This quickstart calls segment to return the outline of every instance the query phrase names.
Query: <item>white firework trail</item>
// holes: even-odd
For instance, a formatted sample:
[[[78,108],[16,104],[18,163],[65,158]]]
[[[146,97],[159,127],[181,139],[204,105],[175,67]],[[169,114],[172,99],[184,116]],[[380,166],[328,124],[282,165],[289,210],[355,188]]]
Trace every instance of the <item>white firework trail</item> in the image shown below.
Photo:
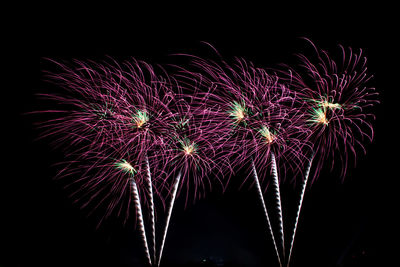
[[[152,261],[150,256],[146,235],[145,228],[143,220],[143,216],[141,206],[137,185],[133,177],[131,178],[132,192],[133,196],[136,209],[137,209],[137,216],[139,228],[140,232],[141,230],[142,238],[144,243],[146,256],[149,262],[150,266],[152,265]]]
[[[147,180],[150,199],[150,208],[151,220],[152,234],[153,254],[153,262],[157,261],[156,260],[156,246],[155,227],[155,217],[154,200],[153,193],[150,167],[147,155],[146,157],[146,161],[147,177],[146,181]]]
[[[172,195],[170,203],[168,210],[166,224],[164,230],[163,237],[159,253],[159,256],[157,266],[160,266],[161,259],[164,246],[168,229],[169,224],[172,212],[174,205],[175,200],[179,185],[181,177],[181,175],[180,171],[175,180],[175,183],[173,188]]]
[[[263,195],[259,181],[256,169],[254,163],[253,159],[252,162],[252,167],[258,193],[263,206],[264,212],[266,216],[267,221],[270,233],[271,234],[274,246],[278,259],[280,267],[282,267],[280,256],[278,250],[275,239],[268,213],[265,203]]]
[[[304,180],[302,186],[302,187],[299,204],[297,210],[293,232],[291,239],[291,243],[290,246],[288,259],[287,263],[287,267],[289,267],[290,260],[296,232],[299,218],[300,213],[304,197],[305,191],[307,184],[312,163],[313,159],[313,157],[311,157],[306,171]]]
[[[275,191],[275,195],[277,203],[279,218],[279,228],[281,240],[282,248],[283,258],[285,258],[285,246],[284,237],[283,220],[280,190],[279,185],[279,180],[278,176],[276,160],[275,156],[273,152],[271,152],[272,171],[273,175],[273,183]]]

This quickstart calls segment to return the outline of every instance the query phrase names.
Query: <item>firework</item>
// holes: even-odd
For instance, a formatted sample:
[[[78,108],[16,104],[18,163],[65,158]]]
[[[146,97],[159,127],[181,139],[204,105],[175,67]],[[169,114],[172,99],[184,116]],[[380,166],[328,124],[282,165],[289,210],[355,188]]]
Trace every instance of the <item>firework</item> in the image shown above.
[[[108,217],[115,209],[120,216],[127,186],[113,185],[112,181],[119,182],[113,178],[113,172],[107,169],[93,173],[94,169],[100,168],[102,159],[113,158],[117,161],[116,169],[135,174],[129,167],[130,162],[136,162],[142,169],[139,176],[140,182],[135,179],[130,183],[135,205],[138,215],[139,228],[144,238],[147,255],[150,259],[140,201],[149,202],[150,210],[153,250],[153,262],[156,256],[155,229],[154,193],[159,195],[158,186],[154,187],[157,179],[151,176],[161,177],[162,173],[158,168],[162,163],[163,158],[160,152],[165,144],[163,137],[171,124],[172,114],[168,108],[172,96],[167,80],[155,74],[151,66],[133,59],[121,65],[115,62],[99,64],[94,62],[86,63],[75,60],[75,65],[69,67],[60,63],[56,63],[62,70],[56,74],[50,72],[46,73],[46,79],[67,90],[62,96],[52,93],[43,95],[65,109],[53,109],[42,112],[55,117],[50,119],[41,125],[45,130],[43,137],[51,136],[60,144],[67,144],[68,151],[67,156],[74,158],[60,174],[61,177],[76,175],[83,172],[82,178],[70,182],[74,184],[82,182],[83,186],[71,195],[83,202],[82,207],[89,207],[92,202],[101,201],[94,208],[98,208],[101,204],[106,202],[106,197],[100,200],[96,198],[102,190],[102,186],[108,183],[110,187],[107,196],[118,196],[116,200],[109,200],[104,218]],[[113,157],[114,154],[126,155],[136,155],[129,161],[123,157]],[[83,161],[88,162],[77,167]]]
[[[230,142],[225,144],[226,153],[232,156],[232,165],[239,169],[246,161],[250,167],[250,161],[252,157],[263,176],[269,172],[265,170],[271,165],[270,154],[274,152],[277,160],[281,160],[281,167],[296,170],[304,160],[301,147],[309,145],[304,137],[310,132],[302,123],[305,117],[300,108],[303,104],[294,92],[280,82],[279,77],[253,65],[245,60],[237,59],[233,67],[221,59],[221,64],[193,56],[192,64],[197,68],[198,72],[186,72],[194,79],[198,80],[204,90],[200,94],[209,108],[215,110],[214,119],[224,126],[225,135],[229,136]]]
[[[125,141],[126,149],[131,149],[134,147],[138,157],[144,157],[147,168],[147,188],[149,199],[151,223],[153,251],[153,262],[155,265],[156,259],[155,212],[153,196],[153,181],[150,168],[149,159],[155,163],[157,167],[165,165],[163,155],[160,151],[166,150],[166,144],[165,137],[168,132],[173,121],[174,115],[168,106],[175,101],[173,98],[174,94],[170,86],[172,84],[166,79],[162,79],[156,75],[150,66],[146,64],[147,74],[150,78],[146,79],[145,74],[141,72],[137,71],[137,64],[127,64],[129,71],[122,76],[121,81],[127,89],[120,94],[120,107],[122,111],[121,119],[124,126],[121,131]],[[156,188],[157,192],[162,189]],[[161,187],[164,184],[160,183]]]
[[[345,178],[350,153],[356,159],[357,150],[361,149],[365,154],[365,148],[363,144],[364,138],[372,142],[373,134],[373,129],[371,121],[375,116],[367,110],[378,102],[376,93],[374,88],[368,86],[368,82],[373,77],[367,74],[366,59],[361,51],[355,54],[350,47],[347,52],[341,45],[342,62],[333,61],[327,52],[316,48],[314,44],[310,41],[316,52],[316,59],[312,60],[303,55],[298,55],[302,62],[302,72],[298,72],[291,68],[284,75],[292,88],[304,101],[303,111],[307,116],[304,122],[311,131],[310,140],[313,146],[310,152],[312,155],[308,161],[307,169],[303,184],[289,252],[288,267],[298,220],[309,176],[311,165],[315,164],[314,173],[311,177],[311,183],[317,178],[324,162],[330,161],[332,171],[337,158],[341,163],[341,178]]]
[[[133,205],[147,260],[150,265],[160,265],[173,209],[178,196],[186,194],[186,205],[192,195],[194,200],[205,196],[216,182],[225,190],[232,174],[242,168],[248,168],[244,182],[249,180],[254,184],[261,202],[279,264],[289,266],[300,213],[308,183],[313,183],[318,177],[324,162],[330,162],[332,167],[339,161],[342,180],[352,157],[355,163],[359,149],[365,153],[364,140],[372,141],[374,133],[371,121],[375,116],[368,109],[378,103],[375,89],[367,86],[372,76],[367,74],[366,61],[362,51],[355,53],[342,47],[342,62],[333,61],[326,51],[318,49],[311,43],[316,50],[315,60],[300,54],[301,68],[288,68],[284,71],[269,72],[243,59],[237,59],[233,65],[220,58],[218,62],[190,56],[191,64],[187,69],[179,65],[176,76],[159,76],[149,64],[132,59],[121,64],[111,59],[103,63],[75,61],[68,65],[50,60],[58,68],[58,72],[45,72],[45,79],[64,89],[64,94],[41,94],[57,106],[38,113],[50,118],[39,126],[43,129],[42,137],[52,137],[55,146],[62,146],[65,150],[66,162],[58,176],[64,178],[73,198],[92,213],[105,209],[99,224],[113,214],[124,217],[124,224]],[[299,202],[286,260],[286,252],[280,186],[288,174],[303,176]],[[163,203],[169,197],[161,244],[157,252],[156,239],[155,196]],[[279,224],[279,238],[275,237],[264,197],[268,187],[272,187]],[[143,213],[144,202],[149,210],[152,248],[148,244]]]
[[[211,109],[215,109],[214,120],[220,123],[225,132],[224,150],[231,160],[231,165],[238,169],[244,166],[250,166],[249,177],[255,178],[256,188],[261,190],[260,183],[272,170],[274,190],[280,223],[280,238],[282,253],[284,258],[284,240],[283,221],[279,185],[279,178],[277,165],[278,161],[284,172],[286,168],[296,169],[303,159],[302,147],[308,143],[304,141],[307,130],[301,122],[303,115],[298,107],[299,101],[295,94],[279,82],[279,78],[266,72],[264,69],[256,68],[250,63],[238,59],[233,67],[222,60],[222,64],[192,56],[192,63],[199,71],[185,71],[186,75],[197,81],[204,89],[201,97],[206,100],[206,105]],[[260,191],[259,196],[263,206],[279,262],[281,261],[265,204],[262,191]]]
[[[80,207],[90,209],[89,215],[99,210],[106,210],[99,222],[98,226],[114,212],[117,216],[122,216],[126,221],[133,207],[136,211],[135,217],[138,229],[141,235],[147,259],[150,264],[151,262],[150,253],[144,224],[142,208],[142,199],[140,196],[144,193],[143,189],[147,179],[147,171],[145,166],[145,162],[139,162],[137,158],[128,152],[123,152],[117,144],[103,145],[102,151],[94,151],[87,153],[84,158],[80,156],[78,160],[73,160],[59,173],[66,181],[70,181],[66,189],[72,192],[69,196],[77,202],[83,203]]]
[[[59,94],[52,92],[48,94],[41,94],[41,96],[57,104],[56,108],[44,111],[40,111],[41,114],[46,113],[51,118],[39,125],[43,130],[42,137],[52,136],[54,146],[59,146],[63,144],[67,144],[66,148],[73,152],[84,151],[89,151],[100,148],[105,144],[111,142],[115,139],[120,126],[118,119],[118,96],[114,90],[109,90],[112,86],[106,77],[109,70],[102,68],[96,65],[92,66],[76,60],[72,66],[50,60],[57,67],[58,71],[54,72],[44,71],[44,76],[45,80],[54,84],[58,87],[64,89],[63,93]]]
[[[285,73],[286,79],[290,83],[290,87],[304,100],[303,112],[307,115],[306,121],[307,127],[312,131],[313,135],[310,139],[314,147],[312,151],[315,155],[315,171],[312,181],[314,181],[322,167],[324,161],[330,161],[332,171],[338,158],[342,166],[340,176],[344,179],[351,153],[356,160],[357,151],[361,149],[365,154],[366,150],[363,143],[365,139],[372,141],[374,132],[371,122],[375,117],[369,108],[378,103],[377,97],[378,93],[368,84],[372,76],[367,73],[367,60],[361,49],[357,54],[350,47],[348,51],[340,45],[342,56],[341,62],[334,61],[326,51],[316,48],[314,44],[308,40],[315,49],[316,59],[310,59],[303,55],[299,55],[301,62],[302,71],[299,72],[291,68]]]

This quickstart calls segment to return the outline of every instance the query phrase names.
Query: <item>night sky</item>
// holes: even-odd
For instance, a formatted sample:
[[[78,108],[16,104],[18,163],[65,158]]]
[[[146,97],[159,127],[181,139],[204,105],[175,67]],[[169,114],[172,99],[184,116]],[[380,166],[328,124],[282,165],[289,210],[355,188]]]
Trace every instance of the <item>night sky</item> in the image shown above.
[[[375,138],[372,144],[367,144],[367,155],[360,154],[355,168],[351,165],[343,184],[337,174],[324,171],[306,194],[295,242],[291,266],[384,266],[394,261],[396,244],[391,241],[397,234],[395,216],[398,210],[395,182],[398,178],[398,132],[396,132],[399,89],[398,77],[399,65],[398,54],[399,43],[394,38],[398,33],[393,7],[366,3],[351,6],[334,2],[326,7],[278,6],[207,6],[199,2],[193,6],[182,6],[182,12],[172,7],[137,7],[110,9],[95,13],[91,8],[62,7],[68,11],[61,15],[59,8],[52,13],[43,11],[26,20],[23,28],[11,32],[12,50],[4,51],[13,57],[8,67],[12,74],[4,78],[11,82],[2,98],[4,119],[2,124],[4,156],[0,181],[0,244],[0,267],[25,266],[142,266],[145,259],[138,233],[134,231],[134,220],[130,219],[124,227],[118,219],[108,221],[96,231],[96,219],[79,209],[67,195],[62,183],[52,180],[58,170],[53,164],[63,160],[62,152],[52,148],[47,140],[35,141],[39,133],[33,125],[39,118],[25,113],[44,108],[35,95],[48,86],[41,81],[41,71],[46,65],[42,58],[47,57],[64,60],[79,59],[104,59],[105,54],[122,60],[131,56],[155,64],[178,63],[172,53],[190,53],[205,56],[211,53],[201,41],[209,42],[226,58],[243,57],[260,67],[274,67],[281,63],[295,62],[294,54],[305,51],[306,43],[300,37],[311,38],[320,48],[337,53],[339,44],[363,49],[368,59],[369,72],[374,74],[373,85],[380,93],[381,104],[376,107]],[[278,266],[262,209],[254,188],[247,184],[238,190],[245,173],[238,173],[224,194],[218,184],[205,198],[185,206],[184,195],[178,198],[173,214],[163,256],[162,266],[193,266],[204,260],[223,261],[226,266]],[[299,187],[289,183],[284,185],[281,192],[285,226],[287,231],[293,222]],[[158,236],[164,220],[162,210],[158,216]],[[271,196],[273,191],[267,190],[266,197]],[[273,211],[270,201],[267,206]]]

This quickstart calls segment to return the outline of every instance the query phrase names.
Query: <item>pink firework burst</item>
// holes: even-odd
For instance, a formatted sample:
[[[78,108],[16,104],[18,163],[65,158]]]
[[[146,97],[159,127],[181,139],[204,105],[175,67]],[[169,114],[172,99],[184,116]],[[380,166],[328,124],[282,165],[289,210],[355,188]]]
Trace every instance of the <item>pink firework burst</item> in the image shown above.
[[[212,189],[212,183],[209,179],[212,173],[222,185],[223,171],[222,173],[223,166],[227,164],[226,157],[222,148],[223,146],[224,136],[221,136],[221,132],[220,125],[214,119],[215,113],[206,107],[204,103],[197,102],[198,98],[192,96],[182,95],[177,95],[177,99],[174,108],[174,122],[168,136],[168,141],[167,149],[164,150],[165,157],[169,158],[166,167],[166,171],[174,176],[181,172],[183,186],[185,184],[187,199],[191,191],[194,199],[205,196],[205,192]]]
[[[108,77],[110,70],[96,64],[90,64],[75,60],[73,64],[68,65],[51,60],[50,61],[58,67],[57,71],[52,72],[48,71],[44,71],[44,79],[60,88],[65,90],[61,92],[53,92],[39,95],[47,99],[51,100],[51,104],[56,104],[54,109],[39,111],[46,114],[52,118],[44,122],[39,126],[44,129],[42,137],[52,136],[54,145],[67,144],[66,148],[71,149],[78,149],[79,146],[82,151],[88,151],[99,148],[104,144],[115,139],[115,134],[120,126],[118,119],[118,96],[116,92],[108,89],[110,83]]]
[[[195,70],[182,70],[182,77],[190,83],[199,84],[202,90],[199,97],[204,100],[207,106],[214,111],[212,119],[219,123],[224,142],[223,149],[231,161],[231,165],[238,169],[245,166],[249,168],[247,179],[252,177],[263,207],[280,266],[284,257],[284,245],[283,222],[279,184],[279,170],[285,173],[287,168],[298,170],[304,158],[303,153],[303,147],[308,145],[306,138],[308,130],[303,123],[304,115],[299,107],[303,104],[295,93],[284,86],[276,75],[271,75],[264,70],[256,67],[244,60],[238,59],[233,67],[221,59],[219,63],[190,55]],[[280,254],[272,229],[261,186],[259,181],[271,176],[279,214],[280,224],[280,242],[282,254]]]
[[[62,95],[51,93],[43,96],[58,104],[58,108],[41,112],[55,117],[42,124],[45,129],[43,137],[52,136],[59,143],[65,144],[68,151],[67,156],[73,159],[59,176],[64,177],[74,175],[76,180],[71,183],[83,183],[73,195],[81,201],[83,207],[105,207],[105,215],[100,221],[109,216],[116,209],[118,215],[128,215],[129,205],[124,205],[124,201],[130,202],[133,198],[126,197],[127,189],[132,193],[141,232],[144,239],[148,259],[151,263],[142,216],[141,201],[148,203],[151,213],[153,241],[153,260],[155,260],[155,231],[153,194],[157,195],[163,200],[159,193],[164,183],[160,181],[163,174],[159,166],[163,166],[164,154],[160,152],[165,148],[164,136],[168,133],[174,117],[169,108],[173,96],[168,77],[157,76],[152,67],[146,63],[132,59],[121,64],[111,60],[102,63],[74,61],[70,66],[55,62],[60,69],[58,73],[46,73],[46,78],[66,90]],[[128,187],[120,181],[121,172],[130,175]],[[100,199],[103,191],[108,193]],[[82,175],[81,179],[77,176],[80,171]],[[126,212],[122,212],[123,207],[127,207]]]
[[[60,71],[56,73],[45,73],[48,80],[65,89],[61,94],[52,93],[42,95],[62,108],[40,111],[54,117],[41,125],[44,129],[43,137],[52,136],[57,145],[64,144],[75,161],[86,158],[93,153],[102,153],[110,147],[118,147],[121,154],[128,153],[136,157],[136,162],[145,162],[146,157],[152,162],[161,161],[163,156],[158,152],[164,144],[163,137],[172,121],[172,114],[168,108],[168,104],[172,101],[170,89],[167,85],[167,79],[156,75],[152,67],[146,63],[132,59],[121,65],[113,61],[109,63],[83,62],[75,60],[71,66],[55,62],[60,67]]]
[[[306,123],[313,134],[310,139],[314,146],[313,153],[316,165],[313,180],[318,176],[324,162],[329,162],[332,170],[337,159],[341,164],[341,177],[344,178],[350,158],[352,154],[355,162],[359,148],[365,153],[364,139],[372,141],[374,133],[372,123],[375,117],[370,108],[378,103],[378,93],[368,84],[372,76],[367,73],[367,60],[360,48],[359,53],[354,53],[351,48],[346,49],[340,45],[342,57],[339,62],[333,60],[327,52],[316,47],[312,42],[307,39],[312,45],[315,50],[316,56],[314,60],[302,55],[298,55],[302,63],[297,71],[291,67],[284,75],[289,82],[291,87],[304,101],[304,112],[307,116]]]
[[[70,196],[77,202],[81,202],[81,208],[88,208],[90,211],[89,215],[97,210],[102,214],[98,226],[102,223],[102,221],[112,215],[124,218],[124,224],[134,208],[135,211],[136,227],[140,231],[147,259],[151,265],[150,251],[146,234],[143,212],[142,208],[143,198],[147,196],[148,184],[148,163],[142,160],[135,155],[125,150],[125,146],[120,143],[103,145],[101,150],[88,152],[84,156],[80,155],[78,160],[69,162],[67,166],[59,174],[70,182],[66,189],[72,192]]]
[[[302,123],[305,117],[301,110],[303,104],[294,92],[280,82],[278,76],[269,73],[263,69],[254,67],[253,64],[238,58],[235,65],[230,65],[223,60],[219,63],[194,57],[192,63],[198,71],[186,72],[190,78],[197,80],[204,90],[200,93],[207,106],[214,111],[214,120],[219,122],[221,131],[225,135],[227,140],[224,144],[225,153],[229,155],[236,170],[244,166],[251,166],[250,161],[254,161],[263,178],[270,163],[270,153],[274,152],[281,165],[283,171],[287,168],[297,170],[304,157],[302,153],[304,146],[309,146],[306,137],[309,130]]]
[[[166,161],[163,170],[170,176],[166,180],[170,200],[167,212],[167,218],[158,258],[158,265],[160,264],[169,224],[176,198],[182,190],[186,193],[186,206],[189,199],[189,195],[193,195],[193,200],[204,197],[207,192],[212,190],[213,184],[216,181],[224,187],[223,179],[225,172],[223,171],[229,163],[226,158],[226,154],[223,148],[225,136],[222,132],[221,124],[215,120],[215,112],[206,106],[203,98],[199,97],[195,87],[190,88],[191,94],[182,93],[182,87],[177,83],[176,89],[177,93],[174,97],[174,101],[171,110],[174,115],[173,120],[168,132],[165,136],[166,145],[162,152]]]
[[[343,180],[347,170],[350,153],[356,163],[357,150],[361,149],[365,154],[366,152],[363,142],[365,139],[372,141],[374,133],[371,121],[376,117],[371,113],[370,108],[378,103],[378,94],[373,87],[368,86],[372,76],[367,73],[366,60],[361,49],[355,54],[351,48],[345,49],[341,45],[342,58],[340,62],[334,61],[326,51],[317,48],[310,40],[306,39],[313,46],[316,55],[315,59],[310,59],[304,55],[298,55],[302,63],[298,72],[292,68],[282,72],[283,77],[298,94],[305,104],[302,108],[306,117],[305,124],[312,132],[309,139],[313,145],[303,180],[298,207],[290,243],[287,266],[289,266],[299,217],[312,164],[315,164],[314,173],[311,177],[311,183],[317,178],[324,164],[330,162],[332,172],[336,159],[341,162],[341,175]]]

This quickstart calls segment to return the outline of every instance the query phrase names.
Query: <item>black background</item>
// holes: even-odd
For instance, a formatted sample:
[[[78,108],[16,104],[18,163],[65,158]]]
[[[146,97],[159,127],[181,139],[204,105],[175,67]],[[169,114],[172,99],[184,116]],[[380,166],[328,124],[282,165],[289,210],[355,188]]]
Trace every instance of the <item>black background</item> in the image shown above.
[[[369,60],[369,71],[375,75],[373,83],[380,93],[381,104],[376,107],[375,138],[373,143],[367,145],[368,154],[359,156],[356,168],[351,167],[343,184],[335,175],[325,172],[306,194],[291,266],[381,266],[394,261],[397,235],[395,216],[398,210],[396,188],[398,152],[397,148],[398,66],[398,28],[393,6],[377,5],[373,3],[354,4],[329,2],[323,6],[285,3],[281,5],[269,4],[265,6],[230,4],[216,6],[194,1],[191,5],[160,5],[152,3],[145,7],[141,5],[121,7],[95,6],[62,6],[49,8],[42,6],[27,16],[19,14],[10,23],[22,22],[15,28],[8,28],[3,42],[10,45],[3,53],[12,59],[4,65],[10,73],[3,77],[3,153],[1,183],[1,235],[0,266],[141,266],[145,259],[132,220],[124,226],[112,221],[95,231],[95,223],[69,199],[60,184],[52,180],[57,170],[51,165],[64,158],[62,153],[51,148],[45,140],[34,141],[38,134],[33,125],[36,118],[24,113],[42,108],[33,94],[41,92],[40,72],[43,67],[42,57],[61,59],[103,59],[106,54],[122,60],[130,56],[155,64],[166,64],[174,61],[170,55],[176,53],[195,53],[206,56],[208,51],[201,42],[210,42],[226,58],[237,56],[246,58],[261,67],[273,67],[282,62],[289,63],[294,60],[293,54],[304,50],[307,44],[298,37],[308,37],[320,47],[330,51],[338,51],[338,44],[363,49]],[[189,205],[185,211],[183,201],[179,199],[174,212],[164,253],[163,264],[173,266],[215,257],[237,266],[278,266],[259,202],[253,189],[245,187],[239,192],[235,182],[223,196],[218,188],[205,199]],[[292,185],[282,188],[284,219],[291,220],[296,199]]]

